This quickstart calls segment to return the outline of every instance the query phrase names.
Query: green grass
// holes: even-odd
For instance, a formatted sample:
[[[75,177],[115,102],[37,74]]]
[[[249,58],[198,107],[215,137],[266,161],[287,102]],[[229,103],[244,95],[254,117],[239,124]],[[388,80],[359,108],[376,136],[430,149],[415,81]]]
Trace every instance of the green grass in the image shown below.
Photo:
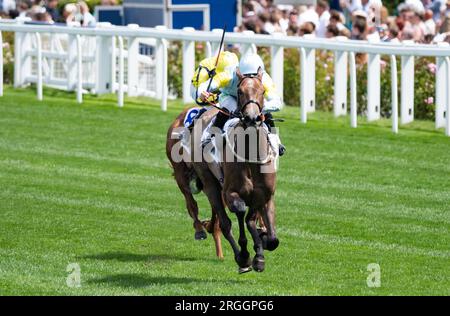
[[[450,140],[440,131],[435,131],[432,122],[417,122],[401,129],[399,135],[391,134],[389,120],[360,124],[359,129],[350,129],[348,117],[335,119],[328,113],[311,114],[307,125],[299,124],[299,108],[288,108],[277,116],[287,118],[280,126],[282,138],[289,152],[281,159],[276,198],[278,232],[282,244],[274,253],[266,253],[266,272],[238,275],[229,245],[223,240],[225,261],[216,260],[211,236],[205,241],[194,241],[194,231],[164,152],[166,131],[170,123],[183,107],[179,102],[171,102],[167,114],[160,111],[158,103],[144,99],[127,99],[124,109],[117,108],[114,96],[86,97],[84,105],[77,105],[73,94],[46,90],[43,103],[36,101],[34,91],[27,89],[14,90],[8,87],[0,104],[0,295],[19,294],[110,295],[244,295],[450,295]],[[81,288],[66,287],[66,265],[77,262],[81,268]],[[381,288],[369,288],[366,284],[368,263],[378,263],[381,267]],[[211,210],[204,197],[200,195],[201,218],[208,218]]]

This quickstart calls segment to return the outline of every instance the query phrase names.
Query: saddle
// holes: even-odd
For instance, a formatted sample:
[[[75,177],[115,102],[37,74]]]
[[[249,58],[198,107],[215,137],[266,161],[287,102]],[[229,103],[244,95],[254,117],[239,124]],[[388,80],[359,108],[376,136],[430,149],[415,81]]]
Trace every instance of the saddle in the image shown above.
[[[196,120],[200,118],[204,113],[208,111],[208,109],[204,107],[195,107],[193,108],[192,108],[187,112],[183,122],[185,127],[192,131],[192,129]]]

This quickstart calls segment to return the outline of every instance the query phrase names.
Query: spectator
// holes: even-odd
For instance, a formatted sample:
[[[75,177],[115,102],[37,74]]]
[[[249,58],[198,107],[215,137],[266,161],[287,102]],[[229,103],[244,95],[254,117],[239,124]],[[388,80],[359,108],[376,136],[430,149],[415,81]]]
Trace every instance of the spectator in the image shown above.
[[[387,41],[393,43],[398,43],[399,41],[399,36],[400,32],[396,24],[395,23],[389,27],[389,31]]]
[[[116,6],[117,4],[117,0],[101,0],[100,4],[103,6]]]
[[[339,29],[339,36],[342,36],[350,39],[351,37],[351,33],[349,29],[345,27],[344,27],[341,29],[337,28]]]
[[[380,40],[386,42],[393,42],[403,40],[413,40],[419,43],[431,43],[433,39],[443,41],[446,33],[450,31],[450,0],[405,0],[397,7],[398,16],[390,16],[387,8],[383,5],[382,0],[318,0],[315,6],[298,5],[300,6],[283,5],[275,6],[271,0],[252,0],[243,2],[243,23],[238,30],[252,29],[255,33],[270,34],[280,31],[290,36],[309,34],[315,34],[320,38],[342,36],[358,40]],[[329,10],[332,2],[334,10]]]
[[[446,9],[443,11],[441,19],[442,21],[440,28],[440,33],[446,33],[450,32],[450,1],[447,1]]]
[[[316,11],[319,17],[319,21],[316,34],[317,34],[317,37],[322,38],[326,37],[327,29],[328,25],[330,22],[330,18],[329,5],[327,1],[325,0],[319,0],[317,3],[316,7]]]
[[[316,11],[313,5],[309,7],[303,7],[299,16],[299,22],[300,28],[304,23],[309,22],[314,24],[314,25],[316,29],[319,23],[319,16]]]
[[[52,20],[56,22],[60,22],[61,18],[60,13],[58,7],[58,0],[46,0],[45,8],[47,13],[51,16]]]
[[[341,34],[345,34],[342,36],[346,36],[349,34],[351,34],[350,30],[344,25],[345,21],[344,22],[344,17],[342,13],[334,10],[333,9],[330,13],[330,18],[329,25],[333,25],[336,26]],[[350,35],[348,37],[352,37]]]
[[[300,36],[308,35],[310,34],[314,34],[316,27],[314,23],[310,22],[305,22],[305,24],[304,22],[300,28],[299,35]]]
[[[427,9],[425,12],[425,19],[424,17],[425,23],[424,21],[425,29],[425,36],[430,35],[434,37],[434,36],[436,33],[436,23],[433,18],[433,12],[431,9]]]
[[[77,9],[77,8],[76,4],[72,3],[67,3],[64,7],[62,15],[62,20],[67,24],[72,24],[75,20],[75,16]]]
[[[355,40],[366,40],[367,38],[367,14],[363,11],[355,11],[354,14],[352,32],[351,38]]]
[[[333,38],[339,36],[340,33],[339,30],[336,25],[330,25],[327,27],[326,34],[326,38]]]
[[[441,19],[441,15],[443,11],[445,11],[446,4],[446,0],[424,0],[422,1],[424,5],[426,10],[431,10],[431,11],[433,15],[433,19],[436,23],[437,22]]]
[[[81,1],[77,3],[77,12],[75,15],[75,21],[80,23],[81,26],[86,26],[90,27],[95,26],[96,22],[96,21],[93,15],[89,12],[89,8],[85,2]]]
[[[14,11],[16,8],[16,1],[14,0],[0,0],[0,12],[2,12],[7,15],[12,11]]]
[[[259,13],[259,18],[263,26],[263,30],[265,34],[270,34],[272,33],[274,29],[274,25],[271,22],[270,17],[270,13],[268,12],[264,12],[260,14]]]
[[[361,2],[361,0],[340,0],[340,5],[343,11],[346,16],[346,20],[350,20],[348,21],[352,20],[350,19],[354,12],[363,9]]]
[[[270,30],[266,29],[266,30],[269,34],[278,33],[285,33],[287,27],[283,29],[282,25],[282,15],[281,11],[277,9],[273,9],[270,15],[270,24],[268,24]]]
[[[27,0],[22,0],[17,2],[17,17],[21,18],[25,18],[27,16],[28,12],[31,8],[32,4],[31,1]]]

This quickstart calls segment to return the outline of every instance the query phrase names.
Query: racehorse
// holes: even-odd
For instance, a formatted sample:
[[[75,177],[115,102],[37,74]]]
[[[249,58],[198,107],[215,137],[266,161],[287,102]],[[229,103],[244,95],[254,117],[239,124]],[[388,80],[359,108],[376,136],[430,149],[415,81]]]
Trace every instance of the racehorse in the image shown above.
[[[275,231],[275,216],[274,197],[276,178],[276,171],[268,172],[262,170],[273,170],[272,166],[277,156],[268,143],[267,130],[263,126],[262,106],[264,101],[264,88],[262,82],[263,73],[261,68],[256,76],[243,76],[237,71],[239,80],[238,93],[238,105],[237,114],[232,114],[238,123],[230,128],[230,132],[223,143],[216,148],[224,153],[222,165],[224,179],[222,184],[212,163],[203,159],[199,161],[191,159],[176,162],[173,158],[173,154],[176,144],[180,142],[179,137],[174,136],[176,130],[183,127],[183,123],[188,110],[183,111],[172,124],[167,135],[166,153],[173,167],[175,179],[185,198],[189,213],[194,221],[195,239],[206,239],[204,229],[213,234],[216,247],[216,253],[219,258],[223,257],[220,241],[220,231],[230,244],[233,250],[235,259],[239,267],[239,272],[244,273],[250,271],[252,266],[256,272],[263,272],[265,264],[263,252],[265,248],[270,251],[277,249],[279,243]],[[245,142],[248,148],[256,147],[264,158],[258,160],[238,159],[229,136],[239,128],[244,130],[253,129],[261,135],[256,143]],[[198,218],[198,207],[192,194],[194,190],[190,184],[194,180],[198,181],[198,189],[202,189],[211,204],[212,216],[210,221],[201,222]],[[239,226],[239,239],[237,245],[231,230],[232,223],[225,210],[225,205],[237,215]],[[202,126],[201,131],[209,124],[219,110],[211,109],[197,119],[194,126]],[[252,262],[247,247],[247,240],[245,234],[245,223],[253,239],[256,254]],[[189,132],[191,156],[199,142],[200,136]],[[248,152],[243,156],[248,156]],[[249,207],[248,213],[245,211]]]
[[[198,217],[198,205],[192,194],[197,193],[203,189],[205,185],[209,188],[204,192],[209,192],[210,188],[215,188],[220,191],[216,184],[217,180],[210,177],[204,177],[201,181],[193,167],[193,163],[182,160],[176,162],[172,154],[174,149],[180,141],[179,137],[175,131],[183,128],[185,118],[189,109],[185,109],[174,121],[169,128],[167,135],[166,150],[166,154],[174,170],[173,174],[180,190],[184,196],[188,212],[194,221],[193,225],[195,230],[195,240],[205,240],[207,236],[205,230],[212,234],[215,242],[216,254],[219,259],[223,259],[223,254],[220,237],[221,233],[214,205],[219,203],[216,198],[212,207],[212,216],[210,221],[205,221],[201,222]],[[204,114],[205,118],[212,119],[217,112],[213,109]],[[196,188],[191,186],[192,181],[196,183]],[[179,148],[178,151],[183,151],[183,148]]]
[[[275,228],[275,211],[274,196],[276,184],[276,170],[275,166],[277,154],[270,145],[267,136],[269,131],[263,126],[264,117],[262,113],[264,98],[264,89],[262,81],[263,72],[260,67],[258,74],[250,76],[242,76],[237,69],[237,75],[239,80],[237,97],[239,122],[227,131],[228,136],[225,141],[229,147],[232,142],[229,136],[238,129],[256,131],[257,139],[253,141],[246,139],[244,157],[240,157],[236,163],[230,155],[237,157],[235,146],[229,150],[225,150],[225,157],[223,165],[224,179],[223,193],[224,199],[230,210],[237,215],[239,226],[239,238],[240,252],[236,254],[236,260],[242,273],[249,271],[251,265],[255,271],[261,272],[265,269],[264,249],[271,251],[275,250],[279,244]],[[244,221],[252,237],[256,254],[252,261],[250,262],[245,229]],[[266,230],[262,231],[257,228],[257,216],[261,216]],[[252,160],[248,156],[252,147],[256,148],[257,158]]]

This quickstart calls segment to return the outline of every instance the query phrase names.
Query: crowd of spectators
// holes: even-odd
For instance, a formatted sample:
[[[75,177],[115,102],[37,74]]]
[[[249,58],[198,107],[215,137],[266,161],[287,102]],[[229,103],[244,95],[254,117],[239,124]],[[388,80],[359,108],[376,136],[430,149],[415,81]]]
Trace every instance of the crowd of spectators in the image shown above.
[[[242,23],[236,31],[250,30],[260,34],[270,34],[278,32],[291,36],[303,36],[310,33],[319,38],[334,38],[341,36],[356,40],[366,40],[390,42],[397,42],[407,40],[427,44],[445,41],[450,42],[450,0],[407,0],[401,3],[391,12],[384,6],[382,0],[317,0],[316,5],[300,5],[296,6],[288,5],[274,5],[273,0],[246,0],[243,5],[243,14]]]
[[[292,36],[302,36],[310,34],[319,38],[333,38],[341,36],[357,40],[367,40],[391,42],[409,40],[419,43],[432,43],[445,41],[450,42],[450,0],[406,0],[398,5],[391,13],[382,2],[388,0],[317,0],[315,5],[275,5],[272,0],[243,0],[243,11],[242,23],[235,31],[250,30],[260,34],[271,34],[277,32]],[[62,23],[71,25],[94,26],[96,21],[85,1],[71,2],[56,0],[0,0],[0,17],[28,19],[37,23]],[[102,0],[100,5],[116,5],[118,0]]]
[[[59,0],[0,0],[0,17],[7,18],[15,18],[24,19],[38,23],[51,23],[49,24],[59,23],[71,25],[90,26],[95,26],[96,22],[95,18],[91,13],[88,6],[85,1],[71,2],[64,1],[60,3]],[[100,5],[115,5],[117,4],[116,0],[102,0]]]

